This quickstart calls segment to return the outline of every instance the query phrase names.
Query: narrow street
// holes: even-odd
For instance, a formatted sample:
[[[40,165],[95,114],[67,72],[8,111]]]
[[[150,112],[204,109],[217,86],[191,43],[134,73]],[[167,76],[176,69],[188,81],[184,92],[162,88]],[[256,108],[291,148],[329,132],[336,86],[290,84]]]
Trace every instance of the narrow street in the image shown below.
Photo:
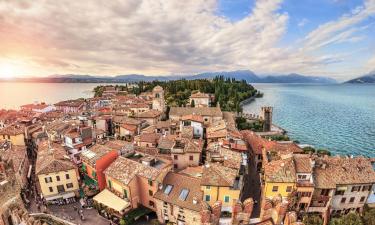
[[[254,207],[253,212],[251,218],[258,218],[260,215],[260,202],[261,195],[260,178],[259,174],[256,170],[255,167],[256,169],[255,163],[253,157],[249,157],[248,166],[248,173],[244,178],[244,186],[247,188],[244,188],[242,197],[242,201],[249,197],[253,198],[254,202]]]

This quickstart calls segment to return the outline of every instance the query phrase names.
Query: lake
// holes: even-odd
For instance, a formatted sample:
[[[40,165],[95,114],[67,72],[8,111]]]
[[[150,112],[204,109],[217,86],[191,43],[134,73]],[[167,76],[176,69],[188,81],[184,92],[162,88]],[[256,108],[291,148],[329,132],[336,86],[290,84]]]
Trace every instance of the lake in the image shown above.
[[[375,85],[347,84],[325,85],[287,84],[254,84],[255,88],[264,93],[263,98],[259,98],[243,107],[244,112],[260,114],[260,106],[274,106],[273,122],[287,130],[289,135],[293,140],[297,140],[304,144],[310,144],[318,148],[325,148],[334,153],[356,155],[363,155],[375,157]]]
[[[56,103],[63,100],[71,99],[75,99],[83,97],[85,98],[92,97],[93,93],[92,91],[94,87],[101,84],[91,83],[0,83],[0,108],[13,109],[19,109],[20,105],[32,103],[36,101],[39,102],[45,102],[49,104]]]
[[[256,88],[263,92],[264,96],[245,106],[243,111],[259,114],[260,107],[265,105],[274,107],[273,122],[287,130],[290,137],[305,144],[310,144],[318,148],[326,148],[335,153],[356,155],[360,154],[375,157],[375,85],[357,85],[353,84],[343,85],[316,85],[294,84],[254,84]],[[0,83],[0,108],[17,109],[20,105],[31,103],[35,101],[50,103],[55,103],[61,100],[92,97],[92,89],[99,84],[93,83]]]

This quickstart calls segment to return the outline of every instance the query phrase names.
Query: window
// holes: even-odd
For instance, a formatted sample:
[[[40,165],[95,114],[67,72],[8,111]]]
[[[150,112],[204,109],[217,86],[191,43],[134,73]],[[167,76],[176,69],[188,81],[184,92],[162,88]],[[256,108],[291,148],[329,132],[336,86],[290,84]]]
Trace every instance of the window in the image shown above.
[[[286,191],[287,192],[291,192],[292,190],[292,186],[287,186]]]
[[[346,202],[346,198],[342,198],[341,201],[341,203],[345,203]]]
[[[205,195],[205,201],[209,202],[211,198],[210,199],[210,195]]]
[[[66,176],[66,179],[70,179],[70,178],[69,174],[64,175]]]
[[[189,190],[184,188],[184,189],[181,190],[179,197],[179,199],[185,201],[189,193]]]
[[[278,190],[278,186],[273,186],[272,191],[273,192],[277,192]]]
[[[165,187],[164,194],[169,195],[173,187],[172,185],[168,185]]]
[[[224,202],[228,203],[230,201],[230,197],[228,196],[224,196]]]
[[[149,205],[150,207],[154,207],[155,205],[156,204],[152,201],[149,201]]]
[[[178,167],[178,165],[176,164],[174,164],[174,169],[177,169]]]
[[[364,196],[363,195],[360,199],[361,204],[363,202],[364,202],[366,197]]]
[[[355,199],[355,197],[351,197],[349,201],[349,203],[354,203]]]
[[[365,185],[364,187],[363,185],[362,191],[371,191],[372,185]]]
[[[124,189],[123,188],[124,198],[127,198],[128,197],[127,192],[127,191],[128,190]]]
[[[149,190],[149,196],[153,196],[153,191],[151,190]]]
[[[45,177],[45,183],[49,183],[52,182],[52,177]]]
[[[59,181],[60,181],[60,176],[56,176],[56,180]]]
[[[193,155],[190,155],[189,158],[190,161],[193,161],[194,159]]]
[[[108,185],[111,190],[112,186],[111,180],[108,180]]]
[[[148,180],[149,187],[150,186],[154,185],[153,184],[152,180]]]
[[[298,193],[300,197],[311,197],[311,192],[300,192]]]
[[[49,187],[49,191],[52,192],[53,192],[53,187]]]
[[[361,188],[361,186],[353,186],[351,190],[351,192],[358,192]]]
[[[210,190],[211,187],[210,186],[206,186],[206,190]]]
[[[298,179],[305,180],[307,179],[307,175],[298,175]]]
[[[321,195],[326,196],[328,196],[330,191],[329,189],[322,189],[321,191]]]
[[[336,190],[335,193],[335,195],[344,195],[345,191],[343,190]]]
[[[68,188],[73,188],[73,184],[71,183],[67,183],[66,186]]]
[[[177,160],[178,159],[178,155],[174,155],[174,159]]]
[[[58,185],[57,187],[58,193],[66,192],[65,191],[65,189],[63,185]]]
[[[92,171],[92,177],[94,178],[98,177],[96,175],[96,172],[94,171]]]

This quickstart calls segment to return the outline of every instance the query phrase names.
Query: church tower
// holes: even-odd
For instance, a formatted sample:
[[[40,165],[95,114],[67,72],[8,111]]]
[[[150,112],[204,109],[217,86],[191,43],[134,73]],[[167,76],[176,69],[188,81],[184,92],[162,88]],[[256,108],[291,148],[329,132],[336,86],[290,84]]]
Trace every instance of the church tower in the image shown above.
[[[158,85],[159,86],[154,87],[152,92],[153,94],[152,108],[162,112],[166,111],[165,110],[165,106],[164,91],[162,87]]]

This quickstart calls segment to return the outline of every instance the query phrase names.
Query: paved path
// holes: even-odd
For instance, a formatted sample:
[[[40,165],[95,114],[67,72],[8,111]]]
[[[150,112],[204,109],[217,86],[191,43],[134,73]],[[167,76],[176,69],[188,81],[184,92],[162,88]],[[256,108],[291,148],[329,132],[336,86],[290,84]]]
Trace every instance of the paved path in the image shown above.
[[[260,207],[261,195],[260,178],[259,174],[256,170],[254,159],[252,157],[248,157],[250,158],[248,164],[248,173],[249,174],[244,177],[244,185],[245,185],[242,196],[242,201],[249,197],[253,198],[254,202],[255,202],[253,212],[251,218],[258,218],[260,215]]]

